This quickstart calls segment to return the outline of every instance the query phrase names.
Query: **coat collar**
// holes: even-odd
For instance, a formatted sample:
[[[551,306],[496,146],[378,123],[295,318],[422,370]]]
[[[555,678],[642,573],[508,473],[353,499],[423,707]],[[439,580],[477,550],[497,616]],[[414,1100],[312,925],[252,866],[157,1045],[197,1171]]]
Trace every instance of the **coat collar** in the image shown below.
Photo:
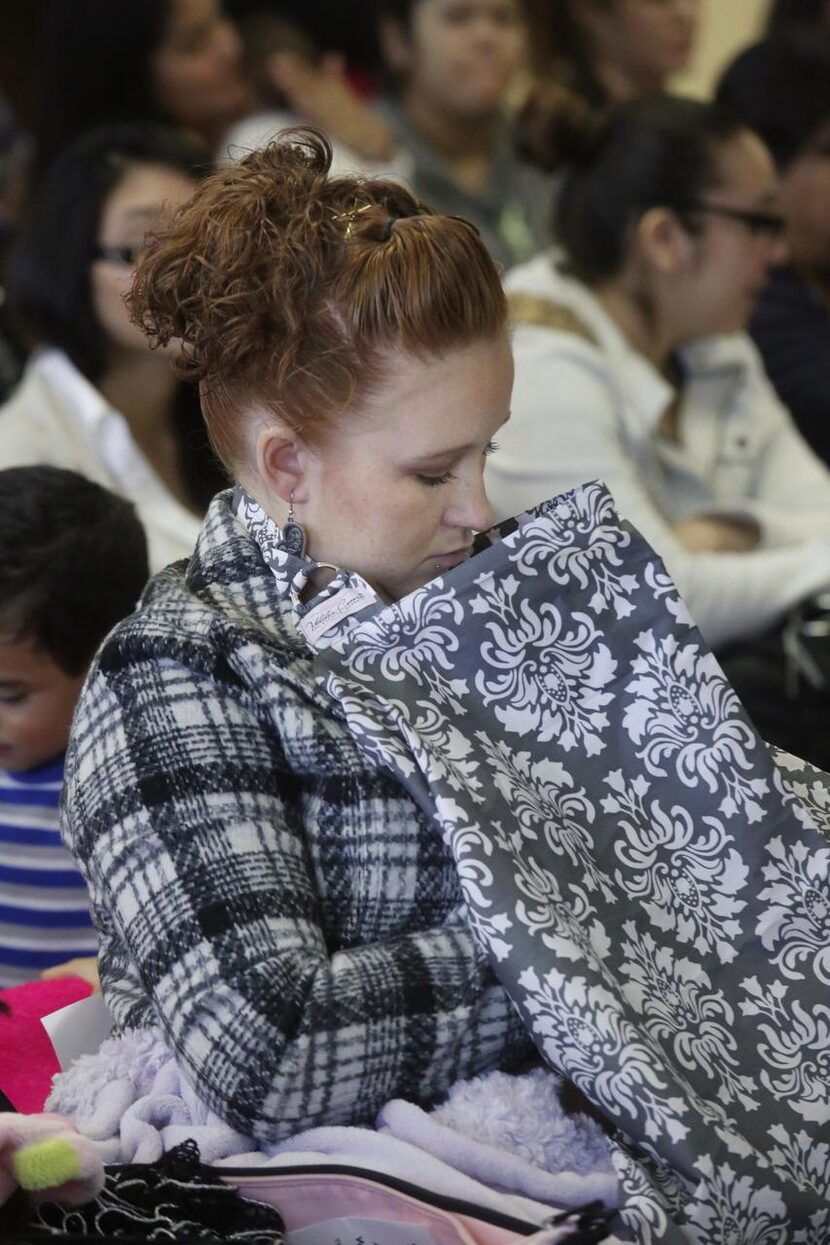
[[[308,554],[302,529],[294,523],[281,528],[244,489],[238,487],[218,494],[210,505],[187,572],[187,587],[242,626],[255,626],[292,649],[307,650],[311,645],[302,630],[303,623],[340,593],[348,593],[351,600],[373,608],[381,603],[376,593],[358,573],[333,566],[330,581],[308,599],[304,599],[311,575],[320,568],[327,568]]]

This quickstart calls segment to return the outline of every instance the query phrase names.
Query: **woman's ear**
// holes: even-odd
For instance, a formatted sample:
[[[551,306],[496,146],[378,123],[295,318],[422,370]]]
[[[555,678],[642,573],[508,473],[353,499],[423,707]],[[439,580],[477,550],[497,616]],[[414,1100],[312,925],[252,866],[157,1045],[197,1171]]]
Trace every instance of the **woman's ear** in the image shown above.
[[[292,500],[303,501],[305,481],[305,447],[294,432],[282,425],[268,425],[260,430],[257,436],[255,458],[258,475],[269,493],[290,504]]]
[[[665,207],[654,207],[645,212],[636,225],[636,243],[640,256],[652,269],[665,276],[673,276],[688,266],[694,252],[694,239],[675,212]]]

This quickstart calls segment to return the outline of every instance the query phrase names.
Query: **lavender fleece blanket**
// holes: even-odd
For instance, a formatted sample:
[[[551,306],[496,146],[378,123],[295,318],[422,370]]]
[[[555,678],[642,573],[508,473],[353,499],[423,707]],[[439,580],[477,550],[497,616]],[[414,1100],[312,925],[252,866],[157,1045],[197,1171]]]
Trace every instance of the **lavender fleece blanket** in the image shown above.
[[[202,1103],[182,1075],[159,1030],[147,1030],[107,1039],[96,1053],[81,1056],[67,1071],[57,1076],[47,1107],[70,1117],[81,1131],[98,1143],[105,1163],[152,1163],[185,1139],[195,1139],[204,1163],[229,1168],[337,1161],[414,1180],[431,1190],[540,1224],[554,1211],[574,1208],[599,1200],[613,1207],[617,1182],[606,1138],[590,1119],[564,1115],[558,1102],[558,1079],[542,1068],[519,1078],[496,1072],[455,1086],[444,1105],[430,1115],[402,1099],[388,1103],[380,1113],[376,1129],[340,1127],[316,1128],[273,1146],[263,1146],[228,1127]]]

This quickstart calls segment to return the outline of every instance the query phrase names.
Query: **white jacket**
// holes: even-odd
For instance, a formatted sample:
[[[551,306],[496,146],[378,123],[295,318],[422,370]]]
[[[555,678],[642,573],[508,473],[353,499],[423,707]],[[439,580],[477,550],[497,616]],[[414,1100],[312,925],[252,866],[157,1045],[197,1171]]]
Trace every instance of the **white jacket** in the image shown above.
[[[175,560],[191,556],[201,524],[199,518],[184,507],[168,490],[134,441],[125,417],[107,404],[101,394],[88,382],[61,351],[50,349],[38,352],[29,363],[16,391],[0,409],[0,469],[33,464],[46,464],[71,469],[133,501],[148,538],[150,568],[153,573]]]
[[[499,451],[488,463],[488,491],[498,518],[507,517],[575,485],[600,477],[609,486],[622,516],[630,520],[661,555],[708,642],[715,647],[767,628],[799,601],[830,585],[830,472],[806,445],[769,384],[754,346],[744,335],[701,340],[685,348],[679,359],[684,373],[676,441],[660,433],[659,421],[677,393],[647,360],[634,350],[588,288],[557,270],[549,254],[513,270],[506,279],[508,291],[544,300],[573,313],[588,335],[538,322],[517,324],[514,341],[516,376],[511,419],[498,435]],[[691,553],[682,547],[669,526],[677,520],[701,514],[752,517],[759,525],[762,541],[756,551],[744,553]]]

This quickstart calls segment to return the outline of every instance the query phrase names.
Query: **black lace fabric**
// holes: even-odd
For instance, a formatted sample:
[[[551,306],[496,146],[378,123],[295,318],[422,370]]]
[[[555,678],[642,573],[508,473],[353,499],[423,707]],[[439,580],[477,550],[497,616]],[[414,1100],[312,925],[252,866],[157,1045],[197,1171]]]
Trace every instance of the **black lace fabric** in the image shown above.
[[[24,1242],[56,1238],[76,1240],[159,1241],[187,1242],[198,1241],[244,1242],[248,1245],[284,1245],[284,1226],[280,1214],[272,1207],[241,1197],[236,1190],[221,1182],[215,1171],[202,1165],[197,1144],[189,1139],[169,1152],[156,1164],[138,1164],[107,1168],[105,1188],[95,1200],[82,1207],[69,1207],[44,1201],[29,1211],[25,1226],[21,1225],[15,1239]]]

